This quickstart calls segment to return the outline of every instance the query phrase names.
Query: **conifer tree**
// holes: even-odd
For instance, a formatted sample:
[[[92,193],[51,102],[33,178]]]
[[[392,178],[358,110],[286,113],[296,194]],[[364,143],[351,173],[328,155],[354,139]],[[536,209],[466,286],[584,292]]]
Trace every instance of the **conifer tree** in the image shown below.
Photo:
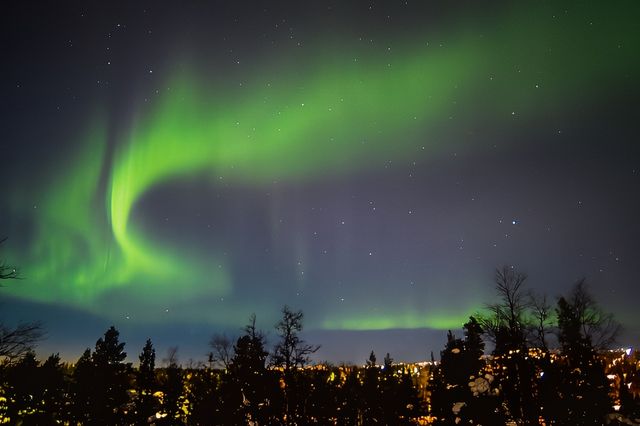
[[[72,407],[71,416],[73,423],[89,424],[93,421],[92,408],[93,393],[95,392],[94,384],[94,368],[92,360],[92,354],[90,349],[86,348],[82,355],[75,364],[73,371],[71,387],[71,392],[73,405]]]
[[[95,424],[121,424],[124,420],[125,405],[129,399],[127,392],[130,385],[130,374],[131,366],[123,362],[127,355],[124,351],[125,342],[119,342],[119,332],[112,325],[97,342],[91,359],[92,363],[93,390],[91,393],[91,408]]]
[[[39,423],[44,424],[53,424],[63,422],[67,419],[64,412],[65,402],[65,391],[66,389],[65,376],[59,354],[51,354],[42,364],[39,368],[39,376],[43,391],[42,399],[43,409],[43,414],[40,418]]]
[[[136,386],[137,390],[136,407],[136,416],[137,422],[145,422],[158,411],[158,406],[157,401],[153,394],[157,389],[157,383],[155,367],[155,362],[156,354],[151,339],[148,338],[139,356],[139,367],[136,376]]]

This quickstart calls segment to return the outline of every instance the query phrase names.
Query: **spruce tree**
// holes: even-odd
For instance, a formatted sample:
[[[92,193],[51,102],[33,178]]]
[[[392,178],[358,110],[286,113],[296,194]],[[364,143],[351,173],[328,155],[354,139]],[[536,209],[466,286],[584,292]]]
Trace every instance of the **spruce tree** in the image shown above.
[[[124,420],[125,405],[129,400],[127,392],[130,385],[130,365],[123,362],[127,355],[124,351],[125,342],[119,342],[119,332],[112,325],[96,343],[95,350],[92,355],[93,379],[94,379],[91,406],[96,424],[121,424]]]
[[[137,393],[136,404],[136,416],[137,422],[145,422],[158,411],[158,406],[157,401],[153,394],[157,389],[157,382],[155,368],[155,362],[156,354],[151,340],[148,338],[139,356],[139,367],[136,376],[136,389]]]

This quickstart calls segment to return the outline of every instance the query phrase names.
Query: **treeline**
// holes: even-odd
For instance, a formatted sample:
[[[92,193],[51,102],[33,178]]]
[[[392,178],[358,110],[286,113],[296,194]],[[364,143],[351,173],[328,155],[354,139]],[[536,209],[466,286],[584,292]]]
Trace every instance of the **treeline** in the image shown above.
[[[365,368],[332,366],[325,364],[309,366],[309,356],[319,348],[306,343],[299,336],[304,315],[285,306],[276,328],[279,339],[271,353],[267,352],[264,334],[255,328],[255,315],[232,346],[224,336],[215,336],[211,341],[212,351],[207,362],[195,367],[183,368],[178,364],[177,349],[170,349],[161,369],[156,366],[156,354],[151,340],[147,340],[140,354],[137,368],[126,362],[125,344],[119,340],[119,333],[113,326],[96,342],[94,351],[87,349],[74,365],[62,364],[57,354],[38,364],[33,350],[2,368],[3,418],[13,423],[30,424],[92,424],[109,425],[142,424],[171,425],[366,424],[410,424],[426,414],[426,403],[419,395],[408,369],[394,364],[388,354],[382,367],[377,365],[373,352]]]
[[[590,295],[584,281],[578,282],[568,294],[549,303],[545,297],[535,295],[525,289],[526,276],[507,266],[496,272],[496,301],[463,325],[464,335],[458,338],[450,331],[439,361],[417,365],[396,364],[388,353],[379,364],[373,351],[364,366],[311,365],[309,358],[319,348],[302,340],[303,313],[284,306],[281,319],[276,325],[277,341],[270,352],[264,334],[256,328],[254,315],[239,337],[230,339],[222,335],[212,336],[210,357],[198,366],[181,367],[175,347],[157,367],[154,345],[149,339],[141,350],[137,367],[126,361],[125,344],[114,327],[109,328],[92,349],[87,349],[75,364],[64,364],[56,354],[39,363],[32,349],[6,360],[0,369],[0,402],[2,419],[13,424],[82,424],[115,425],[138,424],[175,425],[305,425],[309,424],[368,425],[436,424],[441,425],[591,425],[640,423],[640,361],[637,354],[605,351],[615,340],[620,328],[611,314],[604,312]],[[491,354],[485,354],[485,343],[491,345]]]
[[[450,331],[445,348],[441,353],[441,363],[430,378],[431,412],[435,424],[494,425],[510,424],[525,425],[575,425],[640,424],[640,363],[637,354],[605,351],[615,340],[621,328],[611,314],[604,312],[590,295],[583,279],[576,283],[568,295],[559,297],[552,306],[545,296],[535,295],[524,288],[526,276],[509,266],[496,271],[497,302],[489,305],[484,313],[470,319],[464,326],[464,338],[456,338]],[[494,346],[490,358],[483,357],[486,340]]]

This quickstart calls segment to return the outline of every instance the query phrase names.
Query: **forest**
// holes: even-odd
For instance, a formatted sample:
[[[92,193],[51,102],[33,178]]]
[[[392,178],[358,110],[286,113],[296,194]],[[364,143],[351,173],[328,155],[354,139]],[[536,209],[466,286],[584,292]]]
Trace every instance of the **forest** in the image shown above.
[[[262,331],[257,329],[255,315],[251,316],[241,335],[234,339],[215,333],[209,343],[211,351],[205,361],[180,365],[177,347],[171,348],[162,360],[157,360],[152,340],[148,339],[132,364],[116,327],[111,327],[73,363],[63,362],[57,353],[39,361],[34,349],[42,335],[43,325],[36,323],[0,328],[0,419],[2,423],[28,425],[70,424],[123,425],[145,424],[166,425],[371,425],[433,424],[438,425],[619,425],[640,423],[640,356],[631,349],[611,350],[621,329],[612,314],[603,311],[593,298],[584,280],[577,282],[569,293],[552,302],[525,289],[526,275],[509,266],[497,270],[495,280],[496,301],[463,324],[461,338],[449,331],[438,361],[432,352],[429,361],[411,364],[395,362],[388,352],[381,363],[373,352],[363,365],[334,365],[309,361],[319,347],[302,340],[304,314],[285,305],[275,329],[278,341],[270,348]],[[2,279],[15,278],[15,271],[3,266]]]

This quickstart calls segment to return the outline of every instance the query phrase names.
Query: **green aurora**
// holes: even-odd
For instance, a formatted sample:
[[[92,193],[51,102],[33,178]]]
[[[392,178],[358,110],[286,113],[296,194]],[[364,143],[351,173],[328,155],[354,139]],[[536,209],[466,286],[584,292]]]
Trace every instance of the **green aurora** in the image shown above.
[[[640,71],[639,46],[622,45],[620,40],[636,40],[634,14],[621,14],[608,4],[584,4],[568,15],[551,7],[512,11],[498,18],[476,23],[471,21],[443,46],[427,32],[398,40],[388,52],[380,53],[331,40],[317,46],[301,70],[270,63],[241,87],[220,87],[209,83],[207,71],[193,65],[168,72],[167,87],[150,107],[140,108],[128,129],[114,133],[109,112],[98,113],[79,140],[82,148],[69,158],[69,166],[36,190],[41,201],[35,208],[23,191],[11,194],[12,208],[37,223],[29,250],[9,252],[9,260],[21,266],[25,283],[6,289],[16,297],[77,307],[105,317],[116,315],[100,298],[115,289],[133,301],[153,298],[137,312],[141,321],[161,321],[149,306],[177,299],[185,303],[201,297],[233,295],[234,285],[227,258],[221,253],[200,254],[169,245],[143,232],[132,213],[145,193],[173,180],[188,177],[235,186],[266,187],[273,182],[309,182],[366,172],[369,168],[386,160],[401,161],[418,156],[435,161],[445,144],[460,144],[462,149],[473,151],[459,135],[474,122],[503,123],[510,120],[509,126],[583,102],[596,102],[599,96],[614,87],[617,70],[632,74]],[[338,313],[309,326],[326,329],[457,328],[468,314],[481,307],[479,299],[462,300],[458,311],[407,309],[403,311]],[[246,309],[219,309],[215,313],[183,310],[176,319],[234,325],[261,306],[258,301],[246,302]],[[587,16],[593,16],[596,24],[589,24]],[[484,25],[485,31],[469,30]],[[181,296],[175,296],[178,282]]]

